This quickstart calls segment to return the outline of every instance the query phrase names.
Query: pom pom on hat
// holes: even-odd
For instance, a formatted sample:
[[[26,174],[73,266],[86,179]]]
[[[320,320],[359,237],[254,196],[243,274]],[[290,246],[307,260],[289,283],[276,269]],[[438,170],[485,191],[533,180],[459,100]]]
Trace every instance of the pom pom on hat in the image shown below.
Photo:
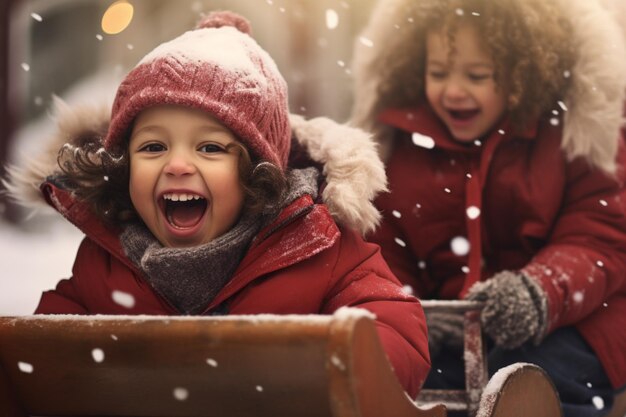
[[[191,30],[168,42],[163,43],[146,55],[125,78],[119,87],[113,104],[109,129],[104,140],[104,149],[111,150],[126,146],[125,141],[129,137],[134,119],[145,109],[159,105],[179,105],[198,109],[209,113],[234,133],[247,148],[255,159],[268,161],[285,170],[291,144],[291,130],[288,119],[287,86],[274,61],[249,35],[251,26],[246,19],[234,13],[221,11],[209,14],[199,22],[197,30]]]
[[[252,34],[251,26],[248,20],[239,15],[229,11],[217,11],[210,13],[199,21],[196,26],[196,29],[209,28],[218,28],[226,26],[234,27],[243,33],[250,35]]]

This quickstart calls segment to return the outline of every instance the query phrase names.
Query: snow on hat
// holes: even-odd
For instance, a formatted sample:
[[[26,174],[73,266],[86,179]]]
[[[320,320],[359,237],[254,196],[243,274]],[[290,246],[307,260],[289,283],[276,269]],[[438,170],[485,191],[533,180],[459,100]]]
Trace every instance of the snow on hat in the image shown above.
[[[126,77],[119,87],[112,108],[111,122],[103,146],[109,150],[120,144],[128,137],[133,121],[142,110],[155,105],[169,104],[193,107],[210,113],[234,133],[248,148],[252,155],[271,162],[284,169],[290,149],[291,134],[288,119],[287,86],[274,61],[250,36],[251,31],[249,21],[231,11],[212,12],[199,22],[196,28],[168,42],[162,44],[146,55]]]

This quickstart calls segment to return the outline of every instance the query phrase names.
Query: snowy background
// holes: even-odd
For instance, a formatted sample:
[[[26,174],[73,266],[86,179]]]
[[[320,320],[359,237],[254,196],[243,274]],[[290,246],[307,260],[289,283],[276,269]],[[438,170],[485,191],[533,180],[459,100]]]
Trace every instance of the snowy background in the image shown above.
[[[42,291],[53,288],[60,278],[69,277],[74,257],[82,236],[72,225],[56,216],[38,214],[18,227],[0,219],[0,316],[31,314],[37,305]]]

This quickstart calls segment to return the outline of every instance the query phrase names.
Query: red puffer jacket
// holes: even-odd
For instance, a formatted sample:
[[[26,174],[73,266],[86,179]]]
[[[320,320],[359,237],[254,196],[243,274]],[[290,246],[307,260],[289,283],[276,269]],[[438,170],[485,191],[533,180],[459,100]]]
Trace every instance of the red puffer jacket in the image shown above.
[[[618,158],[618,171],[614,178],[592,167],[580,158],[568,161],[561,147],[561,129],[546,122],[520,136],[513,136],[504,122],[484,142],[464,145],[452,141],[429,107],[416,110],[388,110],[381,115],[380,122],[397,129],[393,152],[386,164],[391,193],[380,195],[376,204],[384,213],[383,225],[372,240],[382,246],[384,255],[392,270],[403,283],[411,285],[419,297],[453,299],[461,297],[476,280],[485,279],[502,270],[518,270],[539,280],[548,297],[549,330],[568,325],[575,325],[600,358],[613,384],[617,387],[626,384],[626,188],[626,148],[622,140]],[[416,146],[411,139],[413,131],[434,139],[434,147]],[[453,252],[451,243],[455,237],[467,238],[471,249]]]
[[[232,279],[206,308],[205,314],[330,314],[342,306],[361,307],[375,314],[378,332],[385,350],[403,386],[415,398],[430,367],[424,314],[417,299],[405,294],[383,259],[377,246],[365,242],[353,231],[339,229],[324,205],[315,204],[309,196],[303,196],[288,206],[274,223],[262,230],[240,264]],[[77,254],[71,278],[60,281],[55,290],[44,293],[35,313],[163,315],[180,314],[167,301],[156,293],[138,270],[124,254],[116,231],[109,230],[96,220],[83,205],[74,201],[67,192],[48,182],[41,187],[47,201],[86,234]],[[133,303],[117,303],[113,295],[116,291],[124,293]]]

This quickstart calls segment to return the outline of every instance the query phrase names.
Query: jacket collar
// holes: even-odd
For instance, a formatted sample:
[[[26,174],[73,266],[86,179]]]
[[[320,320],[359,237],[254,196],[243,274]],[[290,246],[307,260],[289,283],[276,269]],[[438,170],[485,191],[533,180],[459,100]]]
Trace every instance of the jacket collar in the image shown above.
[[[256,278],[274,271],[288,267],[311,257],[335,244],[340,235],[339,229],[325,205],[315,204],[310,195],[303,195],[283,209],[274,221],[260,231],[235,272],[232,279],[216,297],[208,308],[210,309],[218,305]],[[122,248],[119,237],[122,229],[108,228],[90,211],[87,205],[74,199],[71,193],[61,187],[51,178],[40,187],[47,202],[83,232],[89,238],[102,247],[138,275],[142,274],[125,254]]]
[[[491,131],[486,134],[482,141],[476,141],[470,144],[463,144],[453,139],[445,125],[428,105],[411,108],[390,108],[383,111],[378,117],[379,122],[411,134],[415,133],[432,139],[434,146],[443,149],[460,152],[474,154],[481,153],[483,148],[483,141],[492,140],[496,137],[501,137],[498,141],[503,140],[507,140],[513,137],[521,138],[530,140],[536,137],[538,123],[530,124],[527,129],[522,132],[517,134],[513,134],[510,122],[508,117],[504,117]]]

